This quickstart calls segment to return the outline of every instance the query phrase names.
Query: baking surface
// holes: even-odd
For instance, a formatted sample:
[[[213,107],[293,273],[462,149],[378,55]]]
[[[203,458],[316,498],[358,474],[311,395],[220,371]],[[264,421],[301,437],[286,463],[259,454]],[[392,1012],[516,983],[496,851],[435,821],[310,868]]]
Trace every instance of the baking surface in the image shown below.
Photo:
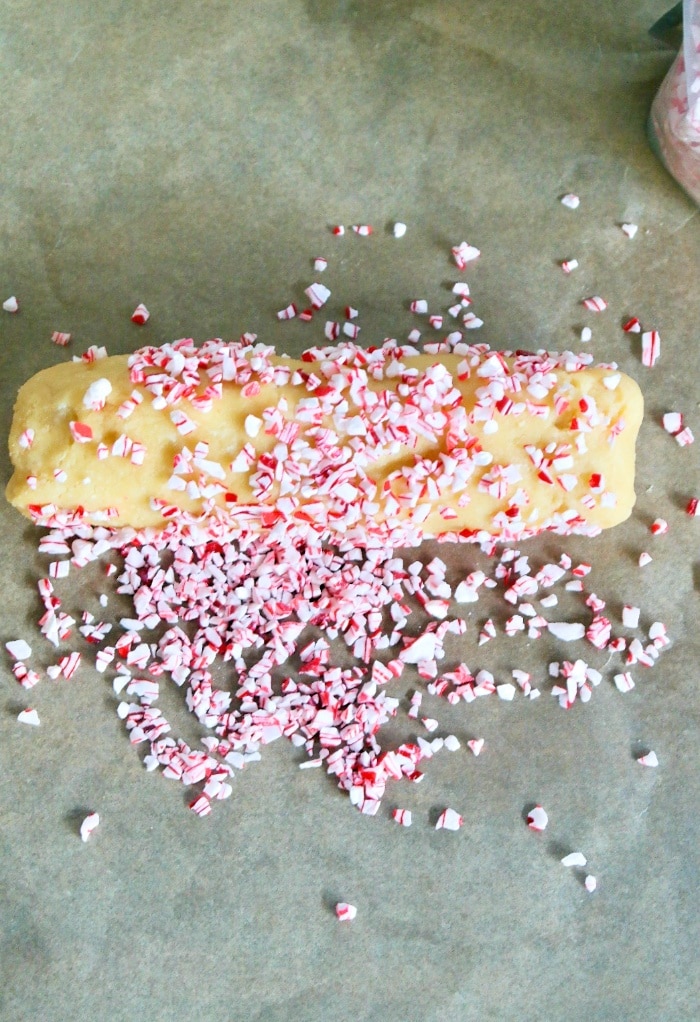
[[[362,817],[320,770],[298,770],[301,752],[277,741],[235,780],[233,796],[203,820],[188,811],[186,790],[145,770],[117,715],[110,680],[84,666],[72,681],[43,681],[29,694],[16,685],[5,653],[0,668],[0,849],[0,1018],[12,1022],[167,1020],[186,1014],[256,1022],[540,1020],[689,1022],[697,1017],[698,861],[698,520],[685,515],[687,499],[700,493],[697,445],[681,449],[659,424],[664,411],[679,410],[698,435],[698,213],[648,149],[644,126],[649,106],[673,55],[646,35],[665,3],[539,2],[301,2],[205,5],[10,1],[0,39],[3,191],[1,297],[18,296],[20,313],[1,313],[2,435],[7,436],[16,389],[34,372],[98,343],[114,354],[184,336],[234,338],[247,329],[292,355],[321,340],[319,323],[278,323],[275,314],[313,281],[312,259],[323,254],[336,308],[356,306],[363,344],[406,334],[417,323],[406,304],[417,297],[445,310],[452,281],[465,276],[484,325],[477,338],[494,346],[578,348],[581,326],[591,325],[595,360],[615,361],[641,384],[647,407],[638,447],[637,506],[630,521],[594,540],[535,539],[522,548],[536,564],[568,552],[595,565],[587,582],[618,621],[622,603],[641,605],[643,622],[665,621],[673,643],[652,670],[634,669],[636,689],[622,696],[607,679],[588,703],[564,712],[548,693],[547,661],[571,653],[550,642],[505,638],[476,648],[485,610],[474,604],[466,636],[452,642],[443,668],[462,660],[505,678],[513,665],[530,669],[546,692],[539,701],[486,699],[456,707],[425,695],[423,705],[464,747],[429,761],[422,784],[391,786],[376,818]],[[22,635],[34,646],[34,666],[52,663],[52,651],[37,633],[36,579],[47,572],[35,530],[5,504],[1,507],[3,642]],[[105,581],[93,568],[72,576],[65,603],[97,612]],[[662,356],[653,370],[641,366],[639,338],[620,329],[630,315],[662,334]],[[420,557],[440,554],[454,581],[486,559],[472,548],[432,545]],[[559,858],[583,850],[600,886],[591,896]],[[417,734],[405,712],[413,679],[406,678],[388,741]],[[464,275],[457,274],[449,250],[465,238],[483,253]],[[459,833],[433,830],[438,812],[449,804],[465,817]],[[532,834],[523,815],[537,801],[550,813],[547,832]],[[333,224],[373,223],[372,237],[331,237]],[[100,812],[102,825],[85,845],[77,830],[88,810]],[[358,906],[355,922],[339,924],[332,909],[338,900]],[[413,826],[405,831],[390,820],[396,804],[413,810]],[[610,306],[598,316],[581,308],[581,299],[600,293]],[[16,722],[26,705],[39,709],[39,729]],[[129,322],[139,301],[152,312],[144,328]],[[634,757],[654,748],[660,767],[644,769]],[[74,334],[66,350],[49,343],[55,329]],[[478,760],[464,746],[474,736],[487,739]],[[575,212],[558,202],[570,190],[582,198]],[[648,532],[656,516],[670,523],[665,537]],[[397,219],[409,225],[400,241],[387,228]],[[179,733],[195,742],[198,730],[184,718]],[[572,257],[581,265],[567,277],[557,264]],[[640,224],[633,241],[621,234],[623,221]],[[111,596],[109,613],[126,613],[126,602]],[[169,694],[163,705],[177,717],[178,695]],[[644,549],[654,558],[643,570],[636,561]]]

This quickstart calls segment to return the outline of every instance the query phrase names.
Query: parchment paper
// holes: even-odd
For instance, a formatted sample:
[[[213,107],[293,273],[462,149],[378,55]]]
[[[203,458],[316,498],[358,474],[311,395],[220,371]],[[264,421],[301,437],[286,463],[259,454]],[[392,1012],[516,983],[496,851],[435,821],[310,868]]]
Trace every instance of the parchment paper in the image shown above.
[[[233,797],[203,821],[187,810],[183,789],[145,771],[117,716],[109,680],[83,667],[75,679],[21,690],[4,655],[0,667],[1,1018],[7,1022],[203,1018],[255,1022],[453,1022],[530,1020],[687,1022],[698,1017],[698,521],[683,513],[688,496],[700,494],[697,445],[682,449],[659,426],[663,411],[681,410],[698,435],[698,215],[646,145],[645,115],[673,55],[646,35],[664,3],[520,3],[257,0],[256,4],[9,0],[0,34],[2,194],[0,292],[19,297],[19,314],[0,313],[3,437],[17,387],[35,371],[100,342],[116,353],[181,337],[233,337],[248,329],[292,354],[321,339],[301,323],[277,324],[275,310],[300,298],[316,255],[327,256],[334,302],[359,308],[363,344],[406,334],[415,322],[406,305],[413,297],[446,307],[455,270],[448,249],[466,238],[484,253],[468,274],[483,339],[494,346],[577,348],[581,326],[591,324],[595,359],[616,362],[643,385],[647,411],[639,442],[638,505],[629,522],[593,541],[567,542],[566,550],[595,564],[590,584],[616,615],[624,601],[643,606],[643,621],[664,620],[674,643],[653,670],[636,669],[637,688],[623,697],[609,682],[567,713],[547,694],[537,702],[486,700],[456,707],[425,697],[444,734],[487,739],[483,755],[441,753],[427,765],[424,783],[389,791],[378,817],[364,818],[320,771],[299,771],[300,753],[278,741],[235,782]],[[41,664],[53,654],[36,633],[36,579],[47,571],[33,528],[7,506],[0,508],[2,639],[28,637]],[[505,675],[516,660],[545,683],[553,646],[503,638],[477,651],[478,608],[450,656]],[[632,314],[662,334],[662,357],[654,370],[641,366],[638,340],[619,327]],[[593,895],[557,860],[571,850],[583,850],[600,885]],[[74,606],[95,611],[102,580],[90,571],[70,583]],[[441,547],[454,579],[479,560],[469,547]],[[522,814],[536,801],[547,807],[551,825],[542,836],[527,830]],[[434,832],[435,815],[448,804],[465,816],[460,833]],[[331,237],[333,224],[373,223],[370,239]],[[98,810],[103,823],[87,845],[77,835],[86,811]],[[548,539],[527,544],[533,561],[559,554],[564,544]],[[610,309],[594,318],[579,304],[589,294],[603,294]],[[354,923],[337,923],[332,908],[339,899],[358,905]],[[402,803],[415,814],[410,831],[393,824],[389,810]],[[31,704],[41,713],[39,730],[17,724],[16,713]],[[391,735],[414,735],[405,702]],[[669,535],[652,538],[648,526],[657,515],[669,520]],[[128,318],[139,301],[152,311],[146,328]],[[634,757],[653,747],[660,767],[644,770]],[[74,333],[68,350],[49,343],[54,329]],[[401,242],[385,231],[396,218],[409,224]],[[558,202],[570,190],[582,196],[577,212]],[[567,278],[557,264],[576,257],[581,267]],[[641,227],[632,242],[619,229],[625,220]],[[654,559],[642,572],[636,558],[646,548]]]

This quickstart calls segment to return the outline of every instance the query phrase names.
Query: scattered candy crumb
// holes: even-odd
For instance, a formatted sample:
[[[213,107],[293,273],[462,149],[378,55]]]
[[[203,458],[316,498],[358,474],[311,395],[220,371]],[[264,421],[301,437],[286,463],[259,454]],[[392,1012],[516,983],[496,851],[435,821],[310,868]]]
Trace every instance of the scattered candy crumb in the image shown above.
[[[437,820],[435,827],[436,830],[443,829],[454,831],[459,830],[463,824],[463,817],[453,809],[448,807],[441,812]]]
[[[650,751],[636,758],[638,763],[646,767],[656,768],[659,764],[657,754],[652,749]]]
[[[27,708],[19,713],[17,717],[18,722],[33,726],[40,726],[40,719],[37,710],[32,708]]]
[[[343,902],[336,903],[335,909],[336,917],[341,921],[351,921],[355,919],[357,914],[357,907],[351,904]]]
[[[527,824],[530,829],[537,832],[543,832],[546,828],[549,822],[548,815],[541,805],[536,805],[533,809],[528,812],[527,819]]]
[[[587,863],[586,857],[580,852],[575,851],[565,856],[560,860],[562,865],[569,868],[572,867],[584,867]]]
[[[149,311],[143,303],[139,303],[132,314],[131,317],[132,322],[139,325],[144,325],[150,317]]]
[[[100,818],[98,813],[94,812],[87,815],[82,822],[80,828],[80,837],[83,842],[87,842],[91,836],[100,824]]]

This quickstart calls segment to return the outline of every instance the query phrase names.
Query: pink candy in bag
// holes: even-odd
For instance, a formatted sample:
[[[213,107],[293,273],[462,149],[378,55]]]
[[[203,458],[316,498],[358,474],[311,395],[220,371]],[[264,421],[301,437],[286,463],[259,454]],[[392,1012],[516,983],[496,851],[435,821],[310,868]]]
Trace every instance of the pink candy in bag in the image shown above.
[[[652,145],[668,170],[693,200],[700,205],[700,0],[682,0],[683,43],[679,53],[662,84],[652,106],[649,121],[649,132]],[[681,8],[681,4],[663,20],[667,21]]]

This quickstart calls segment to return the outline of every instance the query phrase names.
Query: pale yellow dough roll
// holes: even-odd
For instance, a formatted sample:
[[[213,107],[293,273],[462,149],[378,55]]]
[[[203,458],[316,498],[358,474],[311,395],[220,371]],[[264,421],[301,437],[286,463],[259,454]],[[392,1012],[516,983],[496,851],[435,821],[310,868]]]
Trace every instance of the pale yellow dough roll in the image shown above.
[[[141,354],[61,364],[36,374],[19,391],[8,444],[14,469],[6,497],[22,513],[50,525],[51,510],[72,512],[85,523],[136,527],[163,526],[170,514],[251,516],[269,524],[271,509],[293,519],[330,523],[337,529],[407,525],[426,537],[449,533],[516,538],[549,529],[593,534],[627,519],[634,503],[635,443],[644,405],[638,385],[614,367],[582,367],[573,356],[503,355],[472,346],[434,357],[389,346],[370,356],[348,344],[293,360],[253,345],[206,345],[200,350],[182,343],[151,350],[158,364],[146,369]],[[169,403],[152,383],[155,373],[179,383],[188,376],[182,362],[197,366],[197,384],[189,396]],[[223,371],[221,351],[233,353]],[[203,392],[213,387],[216,392],[208,405]]]

